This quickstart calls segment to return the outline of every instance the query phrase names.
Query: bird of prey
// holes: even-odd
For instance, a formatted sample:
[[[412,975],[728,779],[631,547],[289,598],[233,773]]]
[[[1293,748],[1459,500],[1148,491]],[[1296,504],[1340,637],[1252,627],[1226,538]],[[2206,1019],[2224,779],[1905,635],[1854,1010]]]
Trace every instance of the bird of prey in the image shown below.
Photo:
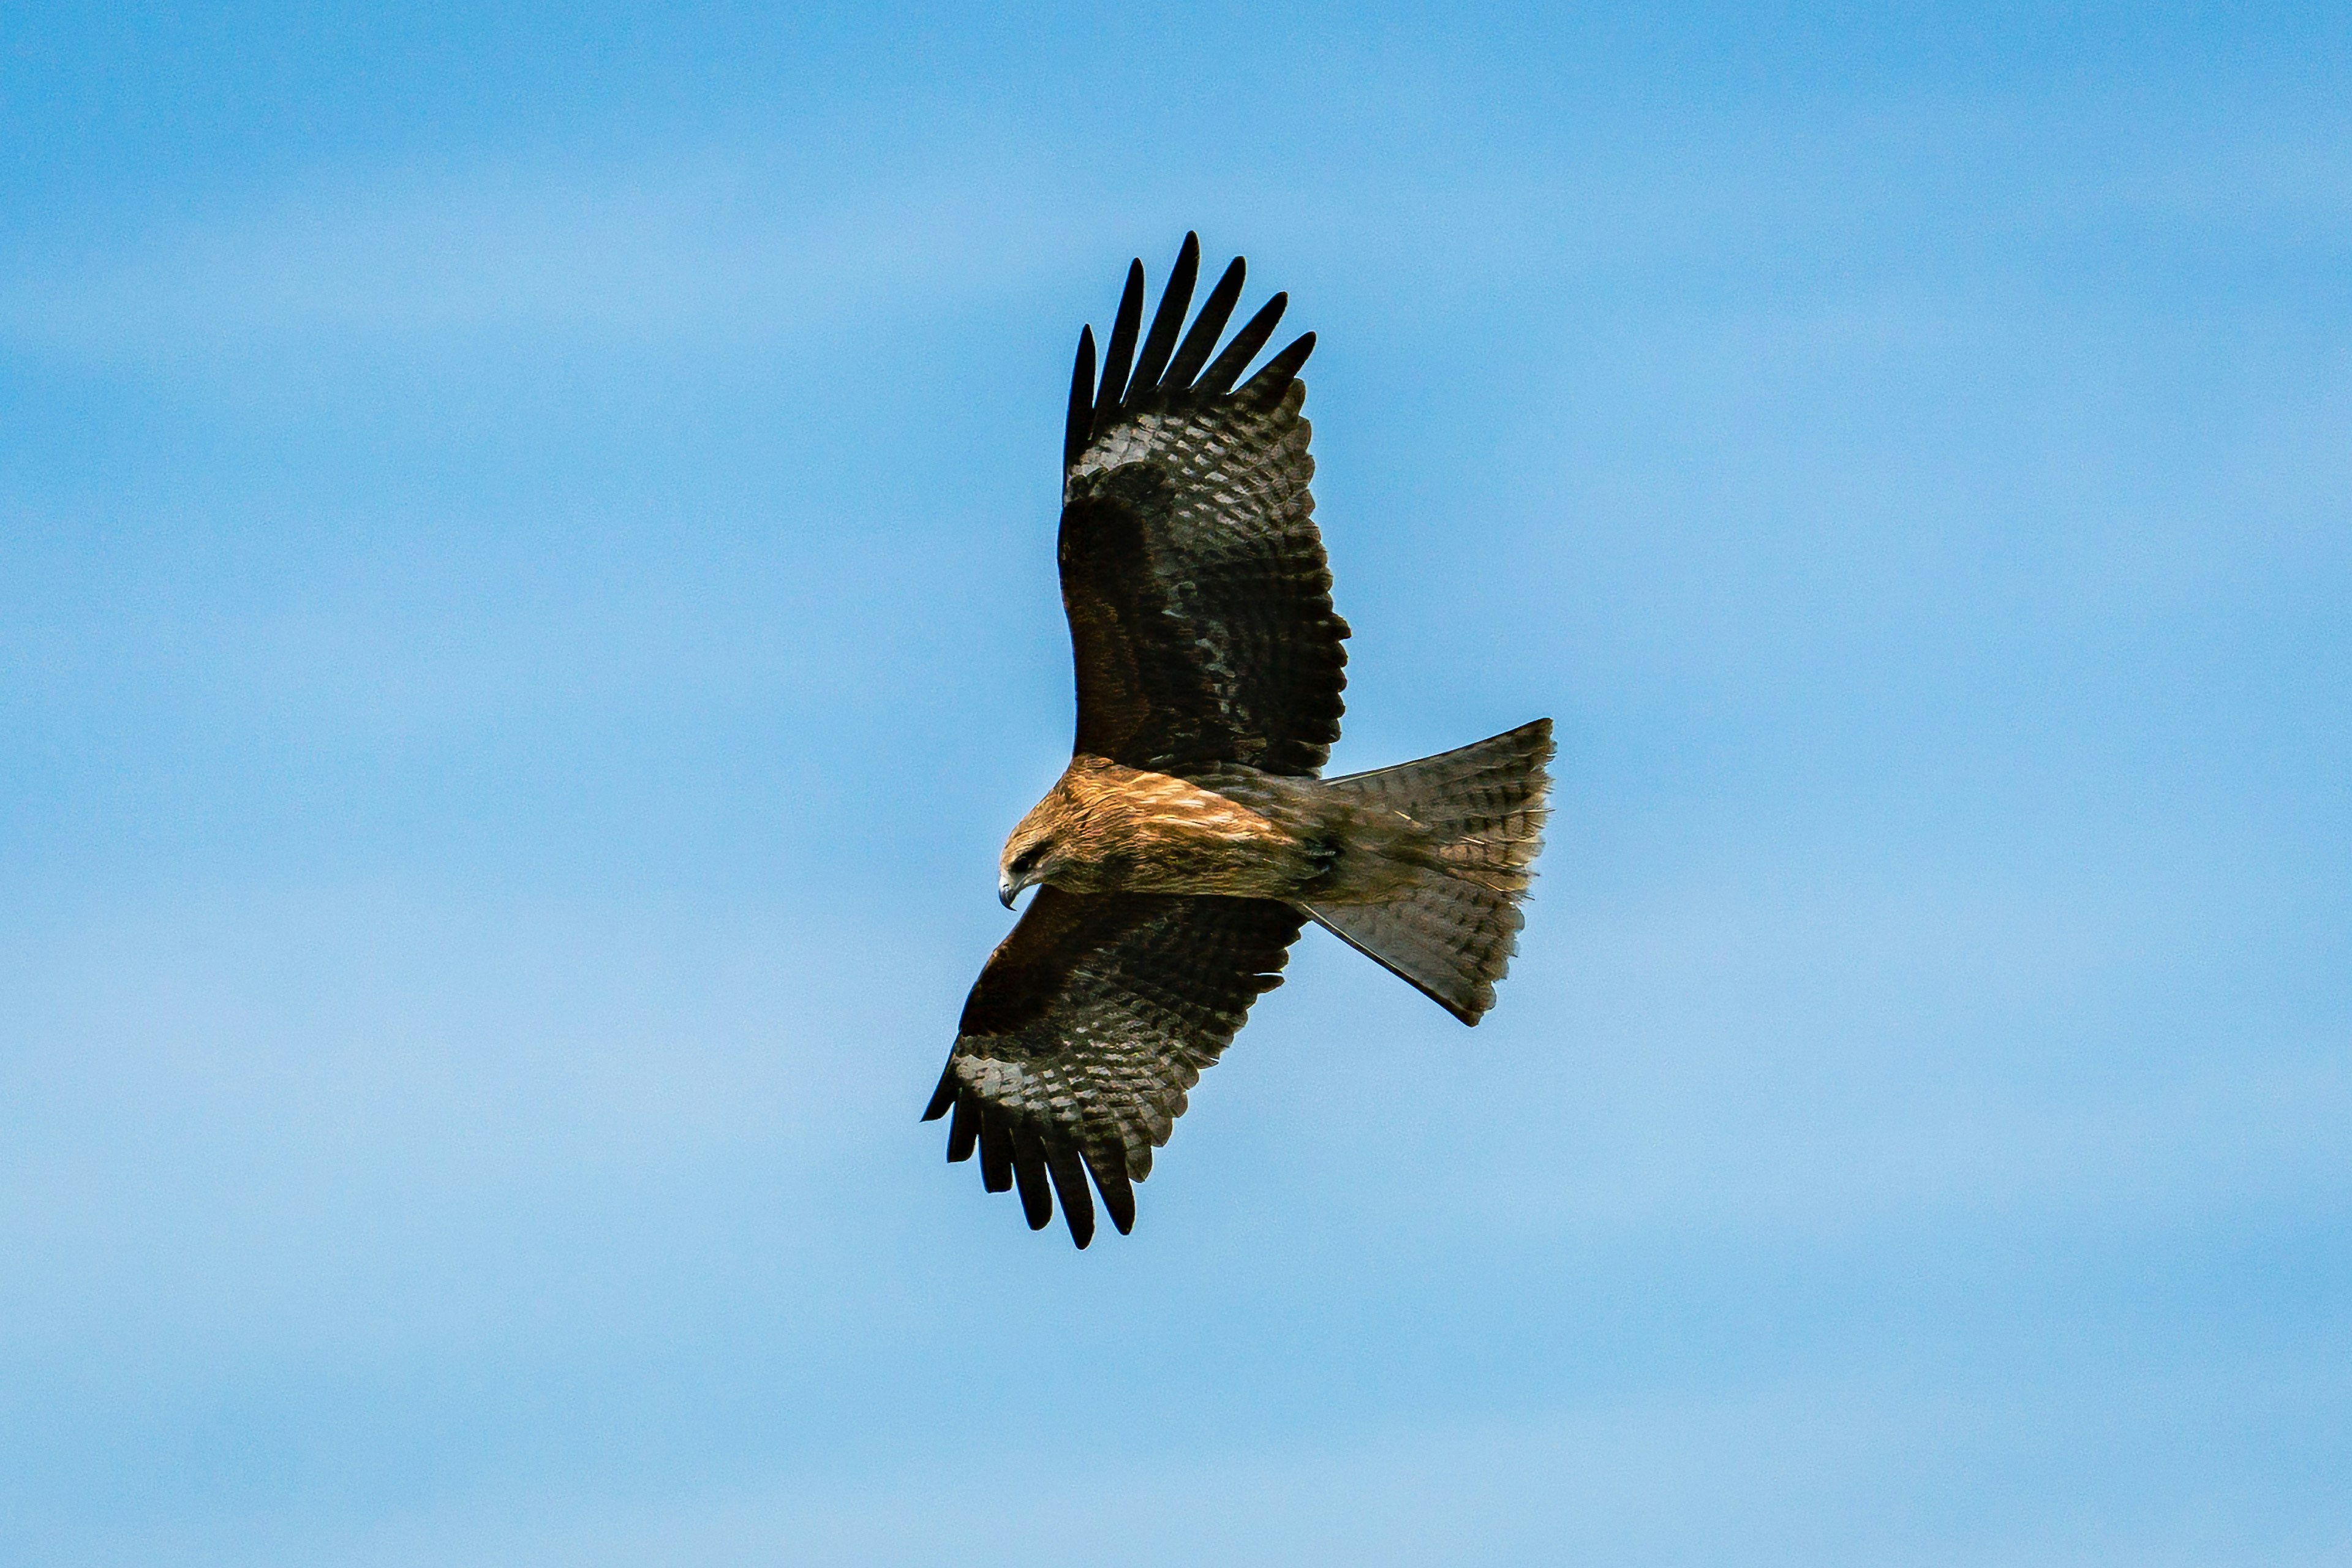
[[[1234,1037],[1255,997],[1278,984],[1287,948],[1310,920],[1412,984],[1466,1025],[1482,1017],[1513,952],[1547,807],[1549,720],[1419,761],[1331,780],[1318,776],[1339,731],[1347,624],[1336,614],[1308,485],[1313,470],[1299,372],[1315,342],[1301,335],[1243,380],[1285,310],[1278,292],[1219,351],[1244,279],[1236,258],[1184,330],[1200,260],[1197,237],[1187,235],[1148,332],[1141,331],[1144,269],[1131,264],[1097,379],[1092,328],[1081,331],[1068,406],[1057,558],[1076,668],[1076,738],[1068,769],[1011,833],[999,863],[1002,902],[1034,886],[1038,892],[974,984],[926,1121],[951,1112],[948,1160],[979,1156],[987,1190],[1017,1189],[1031,1228],[1050,1224],[1055,1194],[1076,1247],[1093,1237],[1093,1184],[1121,1234],[1133,1226],[1134,1192],[1199,1078]]]

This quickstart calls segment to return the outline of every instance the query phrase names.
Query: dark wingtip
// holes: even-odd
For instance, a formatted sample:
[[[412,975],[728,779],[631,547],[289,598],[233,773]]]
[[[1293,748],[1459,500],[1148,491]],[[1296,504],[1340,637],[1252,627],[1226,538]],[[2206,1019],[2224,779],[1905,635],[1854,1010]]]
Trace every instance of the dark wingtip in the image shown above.
[[[1129,1234],[1135,1222],[1136,1207],[1133,1189],[1119,1151],[1114,1148],[1081,1150],[1082,1159],[1091,1173],[1116,1229],[1122,1235]]]
[[[1130,396],[1158,391],[1189,307],[1199,270],[1199,246],[1196,233],[1188,232],[1169,278],[1133,372]]]
[[[1271,336],[1287,306],[1287,292],[1278,292],[1270,298],[1239,331],[1196,384],[1200,390],[1220,395],[1231,391],[1242,372]]]
[[[952,1057],[941,1076],[933,1096],[919,1120],[926,1122],[937,1120],[955,1103],[956,1096]]]
[[[1217,344],[1241,293],[1246,270],[1244,258],[1235,258],[1213,289],[1162,378],[1164,384],[1176,391],[1189,390]]]
[[[1085,1249],[1095,1232],[1094,1206],[1082,1158],[1075,1147],[1064,1143],[1051,1150],[1046,1156],[1048,1173],[1073,1241],[1077,1247]]]
[[[1027,1222],[1032,1231],[1045,1228],[1052,1221],[1053,1205],[1045,1153],[1034,1131],[1016,1126],[1013,1135],[1013,1175]]]
[[[1065,1201],[1062,1206],[1068,1232],[1075,1247],[1082,1251],[1088,1247],[1095,1234],[1095,1220],[1090,1205],[1083,1209],[1072,1205]]]
[[[1144,274],[1139,258],[1132,260],[1109,340],[1105,348],[1099,390],[1095,401],[1091,433],[1097,434],[1111,422],[1124,398],[1140,324]]]
[[[1065,470],[1074,466],[1084,447],[1091,428],[1094,410],[1093,403],[1096,350],[1089,324],[1083,327],[1074,368],[1066,428]]]
[[[1052,1219],[1052,1205],[1050,1196],[1042,1196],[1033,1201],[1028,1191],[1029,1181],[1023,1168],[1016,1164],[1016,1184],[1022,1188],[1022,1197],[1026,1222],[1032,1232],[1040,1231],[1049,1226]],[[1042,1183],[1045,1178],[1039,1177],[1033,1179]]]
[[[1286,391],[1315,346],[1315,333],[1308,331],[1270,358],[1237,395],[1244,397],[1277,398]]]
[[[984,1191],[998,1193],[1008,1190],[1013,1184],[1011,1133],[999,1117],[983,1113],[978,1136]]]
[[[982,1115],[976,1101],[959,1096],[955,1102],[954,1114],[950,1123],[946,1157],[949,1163],[960,1163],[970,1159],[974,1152]]]

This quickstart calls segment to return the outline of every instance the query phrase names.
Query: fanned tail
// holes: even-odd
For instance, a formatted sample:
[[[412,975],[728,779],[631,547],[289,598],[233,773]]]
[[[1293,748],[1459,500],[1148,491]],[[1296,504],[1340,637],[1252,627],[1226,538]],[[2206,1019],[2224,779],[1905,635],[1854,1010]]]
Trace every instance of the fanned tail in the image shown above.
[[[1303,906],[1313,919],[1427,994],[1466,1025],[1475,1025],[1491,1006],[1524,921],[1520,910],[1541,844],[1549,781],[1546,764],[1554,753],[1548,718],[1467,746],[1391,768],[1327,781],[1328,787],[1362,806],[1402,814],[1428,832],[1429,842],[1402,890],[1378,902],[1322,902]]]

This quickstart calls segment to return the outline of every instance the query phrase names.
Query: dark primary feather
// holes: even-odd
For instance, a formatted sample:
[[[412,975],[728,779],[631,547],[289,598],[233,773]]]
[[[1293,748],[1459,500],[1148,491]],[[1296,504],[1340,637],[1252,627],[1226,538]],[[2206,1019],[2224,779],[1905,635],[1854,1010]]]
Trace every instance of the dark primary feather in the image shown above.
[[[1196,389],[1204,394],[1222,395],[1230,391],[1242,372],[1271,336],[1286,307],[1286,292],[1276,292],[1244,327],[1199,379]],[[1311,345],[1311,334],[1303,340]]]
[[[1144,276],[1139,259],[1132,262],[1105,353],[1100,394],[1097,401],[1092,435],[1098,440],[1109,421],[1115,418],[1129,382],[1130,360],[1139,325]]]
[[[1149,1174],[1152,1154],[1186,1107],[1186,1092],[1234,1037],[1256,996],[1275,986],[1304,917],[1286,903],[1246,899],[1130,894],[1077,895],[1046,886],[987,963],[966,1005],[957,1041],[926,1119],[954,1111],[957,1128],[976,1121],[984,1184],[993,1192],[1017,1184],[1032,1228],[1048,1223],[1055,1193],[1074,1240],[1083,1247],[1093,1234],[1094,1206],[1084,1178],[1090,1173],[1116,1228],[1126,1234],[1135,1220],[1132,1182]],[[968,1158],[972,1141],[950,1131],[950,1159]]]
[[[1011,1129],[1004,1117],[982,1110],[980,1144],[984,1190],[993,1193],[1009,1191],[1013,1184],[1013,1159]]]
[[[1016,1119],[1011,1126],[1014,1175],[1025,1217],[1031,1230],[1043,1229],[1052,1219],[1053,1205],[1045,1171],[1045,1145],[1034,1128]]]
[[[1075,463],[1091,434],[1095,363],[1095,344],[1090,325],[1083,328],[1075,364],[1066,433],[1065,468]]]
[[[1197,236],[1188,232],[1133,373],[1137,384],[1156,386],[1176,344],[1176,335],[1183,321],[1197,277],[1199,252]]]
[[[1236,257],[1213,289],[1163,376],[1168,384],[1190,387],[1223,331],[1241,292],[1245,275],[1244,259]],[[1066,461],[1066,468],[1076,458],[1074,451]],[[1188,235],[1188,244],[1195,243]]]
[[[1295,341],[1266,362],[1237,395],[1245,400],[1255,395],[1259,400],[1276,396],[1291,384],[1315,345],[1315,335],[1310,331]]]
[[[1273,332],[1285,301],[1276,295],[1213,361],[1209,357],[1240,295],[1244,268],[1237,259],[1215,286],[1192,328],[1175,342],[1198,270],[1197,240],[1190,236],[1129,380],[1130,356],[1140,329],[1143,287],[1139,263],[1130,268],[1098,381],[1091,388],[1091,334],[1084,335],[1072,387],[1059,555],[1079,687],[1076,750],[1152,771],[1186,772],[1226,762],[1300,776],[1318,772],[1339,733],[1348,628],[1330,605],[1328,565],[1312,516],[1311,460],[1297,372],[1314,345],[1311,332],[1287,345],[1236,391],[1234,384]]]

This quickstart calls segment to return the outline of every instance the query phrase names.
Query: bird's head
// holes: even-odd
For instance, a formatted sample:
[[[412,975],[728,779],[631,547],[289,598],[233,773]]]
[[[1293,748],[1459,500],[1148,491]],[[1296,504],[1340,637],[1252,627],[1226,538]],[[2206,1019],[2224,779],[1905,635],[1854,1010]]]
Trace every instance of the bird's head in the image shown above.
[[[1017,894],[1024,889],[1048,881],[1062,868],[1057,830],[1059,825],[1050,795],[1022,819],[1006,841],[1000,860],[999,889],[1001,901],[1010,910]]]

